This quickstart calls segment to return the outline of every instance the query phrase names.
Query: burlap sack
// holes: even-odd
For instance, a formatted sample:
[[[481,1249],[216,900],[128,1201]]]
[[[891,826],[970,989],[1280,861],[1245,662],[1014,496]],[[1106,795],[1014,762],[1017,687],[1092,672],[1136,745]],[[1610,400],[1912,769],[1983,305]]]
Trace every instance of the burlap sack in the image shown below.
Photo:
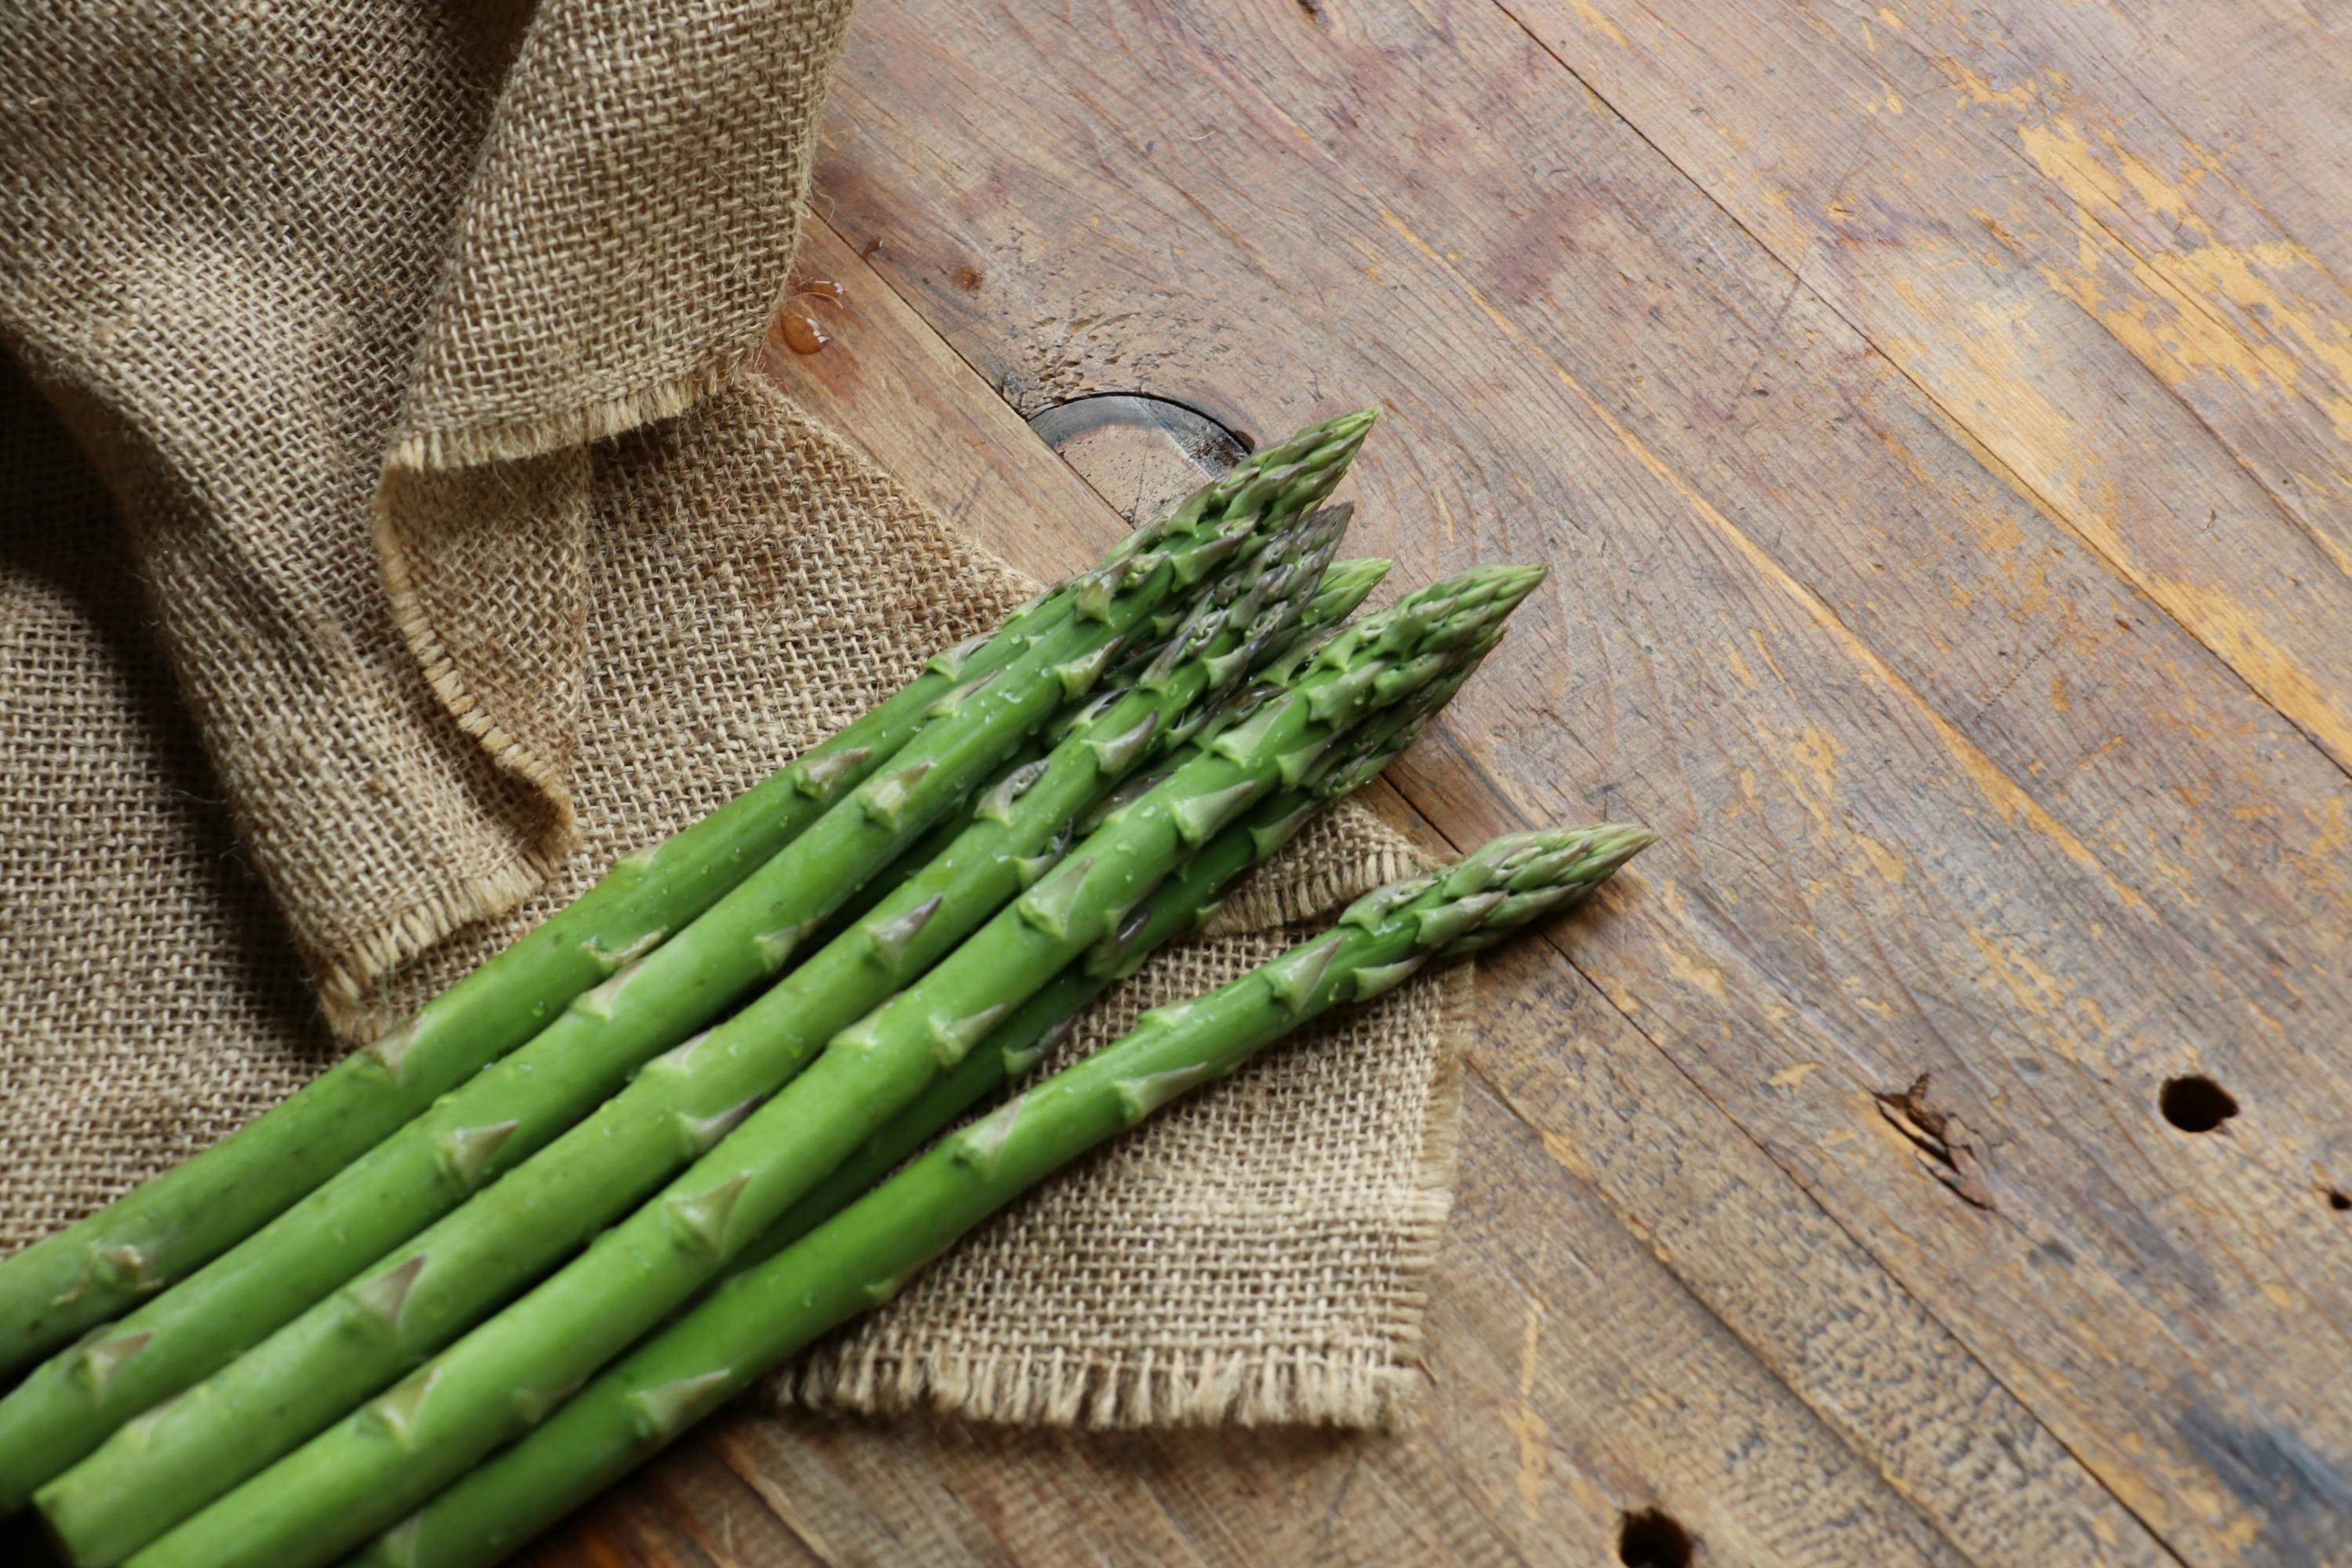
[[[154,3],[0,20],[0,329],[15,359],[0,389],[0,1246],[62,1225],[255,1112],[580,891],[616,855],[676,829],[887,693],[930,648],[983,627],[1029,587],[957,540],[856,453],[745,370],[786,279],[822,88],[846,19],[843,5],[550,3],[488,10],[389,0],[226,10]],[[1215,1090],[1035,1201],[802,1375],[803,1394],[856,1407],[923,1401],[989,1417],[1111,1423],[1212,1417],[1365,1422],[1395,1415],[1448,1182],[1455,979],[1431,982]],[[1312,833],[1235,907],[1247,918],[1138,978],[1134,992],[1196,989],[1269,952],[1269,925],[1314,913],[1402,868],[1397,841],[1359,814]]]

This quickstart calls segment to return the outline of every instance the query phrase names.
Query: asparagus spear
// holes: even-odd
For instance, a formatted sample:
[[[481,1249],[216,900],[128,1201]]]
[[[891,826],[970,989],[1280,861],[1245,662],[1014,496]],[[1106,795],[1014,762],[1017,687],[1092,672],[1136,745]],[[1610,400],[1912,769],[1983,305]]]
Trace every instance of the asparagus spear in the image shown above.
[[[1282,646],[1318,583],[1346,518],[1345,509],[1316,515],[1274,539],[1263,555],[1224,581],[1125,695],[1117,696],[1042,762],[1012,774],[954,843],[734,1018],[659,1063],[501,1182],[362,1270],[357,1278],[156,1415],[127,1430],[39,1493],[40,1506],[58,1535],[81,1560],[116,1560],[356,1405],[491,1312],[725,1133],[821,1047],[1018,893],[1047,862],[1047,843],[1139,761],[1154,734],[1181,725],[1185,711]]]
[[[1643,829],[1606,826],[1500,839],[1441,875],[1378,891],[1341,916],[1340,926],[1202,998],[1147,1015],[1129,1036],[1022,1095],[955,1136],[764,1263],[738,1274],[685,1317],[653,1336],[565,1403],[543,1424],[369,1544],[352,1568],[471,1568],[493,1563],[660,1449],[688,1425],[826,1331],[893,1296],[908,1278],[992,1214],[1055,1171],[1184,1092],[1232,1071],[1254,1053],[1337,1004],[1376,997],[1428,961],[1463,949],[1468,937],[1490,942],[1538,911],[1582,896],[1651,839]]]
[[[1062,585],[1017,613],[992,636],[938,654],[912,682],[840,733],[669,840],[623,858],[593,888],[389,1032],[246,1127],[82,1221],[0,1261],[0,1375],[121,1314],[226,1250],[415,1117],[440,1095],[531,1037],[572,1000],[684,926],[803,830],[833,799],[883,767],[920,725],[925,710],[957,685],[1003,668],[1031,641],[1068,617],[1074,584]],[[1346,425],[1339,420],[1259,452],[1164,520],[1129,537],[1111,558],[1125,560],[1199,527],[1255,476],[1301,460]]]
[[[1270,859],[1303,828],[1322,800],[1358,789],[1405,747],[1475,668],[1480,649],[1454,673],[1364,728],[1364,741],[1321,778],[1277,792],[1227,827],[1160,886],[1120,926],[1005,1018],[974,1051],[864,1143],[740,1254],[732,1268],[738,1274],[781,1250],[856,1200],[964,1113],[1037,1065],[1086,1007],[1168,942],[1206,922],[1220,906],[1224,891],[1247,870]],[[1333,565],[1326,584],[1351,563]]]
[[[1281,790],[1226,828],[1152,892],[1125,922],[1011,1014],[970,1054],[800,1199],[734,1260],[738,1271],[772,1256],[850,1204],[971,1108],[1030,1070],[1064,1035],[1082,1011],[1117,981],[1131,973],[1161,945],[1207,921],[1233,880],[1276,853],[1305,823],[1318,803],[1317,790]]]
[[[1133,973],[1163,943],[1206,921],[1219,907],[1223,890],[1244,871],[1276,854],[1304,825],[1328,785],[1286,790],[1253,807],[1160,886],[1127,921],[1005,1018],[973,1052],[858,1149],[733,1259],[734,1273],[767,1258],[853,1202],[969,1110],[1033,1068],[1067,1032],[1079,1014],[1115,982]],[[1335,624],[1352,613],[1384,576],[1391,563],[1380,559],[1334,562],[1300,622],[1303,631]],[[1466,665],[1458,677],[1430,689],[1449,695],[1470,669]]]
[[[911,874],[932,863],[971,825],[978,803],[1006,778],[1044,756],[1043,749],[1034,744],[1013,754],[999,779],[969,796],[956,814],[943,820],[901,854],[888,869],[872,879],[830,920],[817,940],[820,947],[861,921]],[[1316,636],[1347,619],[1385,576],[1391,563],[1381,558],[1333,561],[1300,615],[1295,636]],[[1106,679],[1123,689],[1158,656],[1159,646],[1146,646]],[[1352,508],[1332,508],[1319,514],[1336,534],[1352,512]],[[1067,738],[1059,715],[1054,726],[1056,741]],[[1163,637],[1172,636],[1178,627],[1171,621]]]
[[[1155,791],[1122,809],[1047,875],[912,985],[832,1039],[814,1062],[663,1192],[537,1289],[362,1408],[140,1553],[146,1563],[315,1560],[391,1521],[523,1426],[712,1277],[750,1240],[1070,960],[1118,925],[1151,887],[1279,779],[1306,777],[1360,716],[1448,674],[1460,651],[1509,613],[1543,575],[1540,567],[1483,569],[1412,596],[1341,633],[1284,694],[1217,739]],[[152,1520],[147,1496],[116,1487],[75,1498],[70,1521],[62,1521],[50,1488],[40,1498],[45,1514],[86,1568],[111,1560],[85,1549],[86,1540],[121,1539],[104,1511]],[[127,1428],[126,1451],[144,1435]]]
[[[1024,643],[1068,617],[1066,591],[1007,623],[993,637],[937,655],[913,681],[842,732],[670,839],[620,858],[605,877],[570,905],[453,985],[400,1026],[222,1142],[142,1185],[101,1211],[0,1261],[0,1374],[123,1312],[233,1246],[425,1109],[439,1095],[528,1039],[570,1002],[705,910],[754,867],[785,847],[838,795],[886,764],[920,724],[923,710],[960,682],[1003,667]]]
[[[957,815],[942,821],[902,854],[887,871],[873,879],[835,915],[818,939],[821,946],[858,922],[911,874],[930,864],[971,826],[973,810],[1004,778],[970,796]],[[1335,561],[1326,569],[1322,580],[1299,616],[1294,637],[1318,637],[1353,614],[1386,575],[1392,563],[1375,558]],[[1128,660],[1124,682],[1118,670],[1107,679],[1124,688],[1149,665],[1159,649],[1148,647]],[[1014,754],[1004,771],[1010,776],[1045,754],[1034,744]],[[1319,514],[1336,533],[1352,513],[1352,508],[1332,508]],[[1068,737],[1062,718],[1058,715],[1053,729],[1056,742]],[[1107,805],[1142,780],[1131,779],[1103,804]],[[1153,784],[1165,776],[1165,771],[1147,777]]]
[[[1131,973],[1160,946],[1202,923],[1215,911],[1224,889],[1244,872],[1276,854],[1305,824],[1325,787],[1286,789],[1251,809],[1165,880],[1121,926],[1007,1016],[972,1053],[873,1136],[751,1243],[734,1262],[738,1271],[772,1255],[857,1198],[961,1115],[1038,1063],[1082,1011],[1115,982]],[[1391,563],[1374,559],[1334,562],[1300,623],[1303,631],[1335,625],[1352,613],[1385,575]],[[1472,668],[1467,663],[1458,675],[1430,689],[1449,697]],[[1379,771],[1375,764],[1357,778],[1359,784]]]
[[[673,1045],[759,981],[775,973],[813,930],[1065,700],[1081,694],[1181,579],[1202,580],[1220,560],[1247,559],[1335,483],[1368,423],[1359,417],[1318,428],[1317,442],[1238,483],[1219,480],[1220,506],[1186,505],[1202,519],[1191,531],[1165,524],[1159,547],[1116,563],[1072,590],[1071,613],[991,677],[961,684],[934,702],[925,725],[884,773],[842,798],[800,837],[679,935],[584,996],[535,1039],[453,1093],[225,1258],[89,1342],[39,1369],[0,1406],[0,1498],[15,1499],[93,1449],[117,1425],[194,1384],[317,1302],[596,1108],[641,1061]],[[192,1410],[181,1410],[166,1426],[142,1423],[95,1477],[62,1478],[51,1516],[72,1542],[89,1520],[91,1550],[102,1555],[135,1545],[153,1510],[173,1506],[160,1489],[140,1508],[120,1508],[105,1476],[135,1456],[158,1478],[168,1471]],[[440,1276],[376,1271],[331,1302],[353,1343],[398,1340],[412,1318],[428,1322]],[[729,1126],[727,1106],[705,1105],[665,1133],[674,1154]],[[221,1449],[195,1468],[236,1463],[236,1450]]]

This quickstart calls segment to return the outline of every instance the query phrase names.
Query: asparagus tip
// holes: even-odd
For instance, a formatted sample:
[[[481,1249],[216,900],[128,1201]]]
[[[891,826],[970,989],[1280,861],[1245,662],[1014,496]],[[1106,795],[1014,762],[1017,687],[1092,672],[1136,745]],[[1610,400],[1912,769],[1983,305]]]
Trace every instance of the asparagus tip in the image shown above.
[[[1619,868],[1643,850],[1657,841],[1658,834],[1646,826],[1631,824],[1605,823],[1591,828],[1586,852],[1589,864],[1605,868],[1603,876]]]

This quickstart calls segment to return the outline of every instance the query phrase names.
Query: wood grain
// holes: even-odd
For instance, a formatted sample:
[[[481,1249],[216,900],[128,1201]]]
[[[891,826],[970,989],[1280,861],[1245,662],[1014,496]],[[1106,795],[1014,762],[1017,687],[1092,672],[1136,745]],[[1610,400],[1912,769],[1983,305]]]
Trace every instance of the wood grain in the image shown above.
[[[1390,518],[1412,581],[1469,554],[1543,552],[1571,562],[1557,599],[1465,704],[1453,740],[1471,779],[1456,798],[1409,761],[1402,783],[1451,836],[1596,809],[1645,816],[1673,837],[1654,863],[1664,897],[1599,930],[1579,954],[1623,1014],[2173,1546],[2198,1561],[2326,1562],[2345,1549],[2347,1432],[2310,1373],[2344,1364],[2347,1266],[2316,1180],[2344,1163],[2345,1083],[2321,1043],[2347,1018],[2342,773],[2214,654],[1980,460],[1984,448],[1506,17],[1486,6],[1098,10],[1050,25],[982,6],[873,7],[853,48],[820,177],[839,228],[1009,396],[1097,390],[1139,376],[1209,409],[1276,405],[1264,425],[1371,394],[1394,414],[1363,471],[1372,527]],[[1868,1097],[1938,1070],[1990,1146],[1999,1204],[1987,1216],[1926,1175]],[[2263,1108],[2220,1138],[2188,1139],[2152,1113],[2162,1079],[2202,1068]],[[883,146],[960,148],[961,183],[936,184]],[[982,90],[987,74],[1061,84],[1015,105]],[[1087,235],[1083,265],[1037,237]],[[1315,367],[1284,404],[1285,366]]]
[[[1602,1182],[1604,1196],[1637,1230],[1703,1301],[1820,1415],[1957,1531],[1980,1562],[2160,1561],[2142,1532],[1952,1340],[1811,1203],[1572,972],[1556,968],[1525,997],[1489,1013],[1494,1043],[1475,1056],[1468,1149],[1475,1163],[1495,1140],[1521,1148],[1532,1126],[1543,1158],[1578,1180]],[[1003,406],[959,405],[952,396],[963,368],[877,279],[856,287],[857,317],[843,328],[841,348],[814,360],[778,361],[778,375],[928,496],[986,536],[1015,519],[1068,519],[1061,561],[1097,550],[1112,530],[1107,509],[1089,508],[1040,447],[1023,447]],[[1508,1311],[1496,1321],[1496,1352],[1475,1400],[1444,1399],[1441,1409],[1502,1407],[1525,1429],[1504,1453],[1549,1451],[1552,1404],[1517,1410],[1516,1384],[1507,1384]],[[961,405],[989,427],[989,440],[950,440],[945,450],[1024,461],[992,488],[959,470],[905,464]],[[1442,1350],[1465,1313],[1446,1304],[1484,1291],[1454,1274],[1448,1253],[1433,1344]],[[1420,760],[1437,795],[1478,786],[1440,746]],[[1570,1236],[1548,1211],[1505,1200],[1496,1217],[1549,1237]],[[1642,1467],[1617,1469],[1621,1513],[1652,1500]],[[808,243],[817,263],[841,272],[851,265],[845,246],[822,229]],[[1526,954],[1502,962],[1494,995],[1520,997]],[[1538,1162],[1516,1176],[1537,1193],[1559,1175]],[[1374,797],[1409,832],[1420,825],[1389,794]],[[1551,1336],[1539,1348],[1544,1364],[1576,1347]],[[1510,1119],[1492,1133],[1478,1121],[1491,1106]],[[1548,1462],[1530,1484],[1546,1496],[1556,1482]],[[1578,1150],[1622,1148],[1617,1159],[1594,1162]],[[1039,508],[1033,498],[1068,496],[1070,505]],[[1889,1422],[1889,1399],[1916,1414]],[[2083,1555],[2084,1533],[2106,1555]],[[1461,1225],[1480,1212],[1465,1200]],[[1449,1448],[1475,1440],[1456,1431]]]
[[[2141,1529],[2008,1396],[1621,1020],[1597,992],[1556,959],[1524,954],[1494,989],[1528,1000],[1504,1012],[1474,1065],[1462,1205],[1432,1312],[1432,1422],[1403,1439],[1204,1435],[1107,1441],[889,1425],[741,1418],[613,1500],[541,1555],[552,1563],[587,1550],[577,1531],[637,1542],[646,1562],[686,1562],[672,1515],[726,1521],[737,1544],[788,1535],[831,1561],[1256,1561],[1350,1562],[1606,1561],[1626,1513],[1661,1505],[1693,1529],[1712,1561],[1781,1563],[2165,1562]],[[859,278],[835,347],[812,359],[777,358],[774,374],[982,537],[1002,537],[1054,563],[1094,552],[1118,527],[1112,509],[1074,479],[885,288]],[[1661,1266],[1658,1238],[1630,1229],[1573,1150],[1583,1140],[1616,1142],[1644,1100],[1681,1106],[1686,1137],[1643,1140],[1652,1156],[1706,1175],[1710,1235],[1675,1242],[1699,1249],[1757,1227],[1794,1270],[1838,1275],[1852,1292],[1832,1320],[1804,1321],[1801,1309],[1722,1317],[1723,1269],[1696,1290]],[[1911,1366],[1950,1422],[1887,1429],[1872,1387],[1876,1365]],[[812,263],[856,278],[854,256],[823,230],[809,242]],[[1521,1100],[1575,1135],[1540,1131]],[[1561,1049],[1580,1048],[1586,1066],[1562,1075]],[[743,1478],[754,1478],[762,1508],[747,1512]]]
[[[2335,630],[2352,621],[2352,300],[2337,273],[2241,181],[2249,149],[2209,149],[2175,118],[2196,108],[2185,60],[2133,68],[2165,34],[2218,41],[2253,28],[2234,5],[2171,7],[2155,28],[2101,7],[1917,4],[1882,7],[1732,4],[1654,10],[1623,0],[1507,0],[1512,14],[1785,267],[1985,447],[1996,470],[2196,635],[2344,764],[2352,764],[2351,654]],[[2345,50],[2308,16],[2272,18],[2279,53],[2336,61],[2337,79],[2321,96],[2341,100]],[[2293,136],[2272,128],[2256,145],[2294,142],[2340,171],[2352,141],[2324,118]]]
[[[1117,1439],[737,1417],[543,1551],[562,1562],[1612,1562],[1624,1517],[1655,1505],[1691,1529],[1702,1563],[2352,1563],[2352,1223],[2326,1197],[2352,1183],[2352,885],[2344,395],[2346,50],[2295,10],[1635,5],[1612,0],[1086,4],[1050,13],[984,0],[866,0],[829,115],[809,264],[848,285],[833,346],[775,374],[971,534],[1040,575],[1097,549],[1131,487],[1097,464],[1092,490],[1024,422],[1074,395],[1146,390],[1257,436],[1373,397],[1391,410],[1360,468],[1357,550],[1397,555],[1402,587],[1471,560],[1548,556],[1559,574],[1501,656],[1376,804],[1427,842],[1602,812],[1647,819],[1670,836],[1603,910],[1496,961],[1469,1084],[1463,1192],[1431,1313],[1429,1421],[1399,1438],[1202,1433]],[[1925,1073],[1981,1166],[1982,1208],[1874,1100]],[[2157,1111],[2162,1083],[2209,1073],[2243,1107],[2220,1131],[2183,1133]]]

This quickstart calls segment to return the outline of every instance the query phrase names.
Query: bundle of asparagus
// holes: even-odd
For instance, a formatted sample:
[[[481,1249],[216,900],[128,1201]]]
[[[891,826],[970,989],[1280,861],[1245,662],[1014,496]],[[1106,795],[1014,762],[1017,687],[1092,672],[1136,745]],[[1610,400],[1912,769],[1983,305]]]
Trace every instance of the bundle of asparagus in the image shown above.
[[[425,1311],[434,1280],[367,1268],[597,1109],[641,1065],[681,1042],[762,981],[776,975],[824,921],[1062,707],[1085,693],[1182,579],[1204,604],[1254,579],[1257,556],[1338,481],[1370,421],[1359,415],[1301,434],[1192,498],[1146,541],[1014,618],[980,648],[936,659],[957,679],[912,714],[913,725],[885,769],[856,746],[793,764],[791,798],[830,802],[797,836],[678,932],[577,996],[527,1044],[439,1098],[371,1146],[353,1150],[338,1173],[196,1274],[30,1375],[0,1406],[0,1508],[13,1507],[128,1420],[194,1384],[337,1291],[346,1315],[394,1327]],[[220,1182],[270,1185],[275,1134],[239,1152],[240,1141],[268,1128],[267,1117],[212,1152]],[[675,1145],[719,1137],[733,1108],[768,1086],[755,1083],[729,1100],[691,1102],[667,1135]],[[364,1053],[396,1093],[416,1078],[419,1044],[459,1037],[415,1032]],[[28,1263],[28,1279],[0,1271],[0,1299],[42,1286],[34,1249],[8,1264]],[[163,1512],[213,1481],[209,1471],[152,1506]],[[365,1067],[338,1070],[355,1096],[372,1077]],[[170,1436],[147,1426],[121,1445],[127,1451]],[[653,876],[666,876],[669,844],[645,858]],[[537,932],[492,964],[546,945]],[[107,1532],[119,1539],[137,1527],[117,1517]],[[664,1172],[610,1194],[625,1200]],[[870,1000],[839,1014],[847,1024]]]
[[[1333,931],[1188,1008],[1162,1009],[1129,1037],[881,1178],[981,1100],[1027,1071],[1087,1002],[1206,913],[1234,878],[1277,852],[1318,805],[1373,777],[1468,678],[1541,569],[1475,569],[1349,625],[1385,563],[1331,562],[1348,511],[1317,511],[1364,437],[1370,412],[1316,426],[1260,454],[988,636],[940,656],[900,694],[717,815],[624,863],[583,899],[387,1037],[235,1137],[85,1223],[0,1265],[0,1357],[22,1358],[100,1324],[0,1402],[0,1508],[31,1497],[79,1566],[327,1563],[377,1535],[369,1562],[489,1562],[832,1323],[887,1298],[898,1280],[1052,1168],[1334,1004],[1376,996],[1423,961],[1480,944],[1596,885],[1648,838],[1612,827],[1517,839],[1358,903]]]
[[[460,1568],[493,1563],[665,1446],[690,1423],[833,1327],[892,1298],[912,1275],[993,1213],[1075,1158],[1197,1087],[1230,1073],[1260,1049],[1337,1005],[1375,999],[1429,962],[1487,943],[1591,890],[1651,840],[1643,829],[1609,826],[1499,838],[1444,873],[1381,888],[1349,909],[1335,931],[1299,946],[1203,998],[1148,1014],[1122,1038],[1005,1103],[837,1213],[777,1241],[774,1256],[736,1272],[690,1312],[652,1336],[572,1397],[552,1417],[373,1541],[355,1561],[371,1568]],[[249,1534],[256,1515],[221,1521],[242,1540],[277,1541]],[[1034,1047],[1006,1042],[1024,1058]]]

